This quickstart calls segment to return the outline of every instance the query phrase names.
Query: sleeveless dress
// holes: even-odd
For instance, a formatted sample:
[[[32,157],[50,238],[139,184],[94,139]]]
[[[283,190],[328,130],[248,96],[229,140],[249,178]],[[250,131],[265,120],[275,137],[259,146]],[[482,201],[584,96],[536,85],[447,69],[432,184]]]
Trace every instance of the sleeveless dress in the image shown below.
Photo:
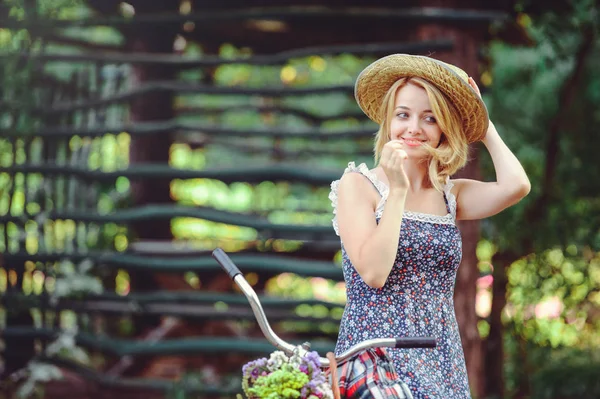
[[[450,191],[452,184],[449,180],[443,192],[448,214],[443,216],[404,211],[395,263],[383,288],[371,288],[362,279],[352,264],[342,244],[342,265],[346,287],[347,301],[341,323],[335,351],[337,356],[364,340],[379,338],[414,337],[430,336],[437,340],[437,347],[406,349],[386,348],[400,378],[410,389],[414,399],[458,399],[471,398],[461,340],[455,315],[453,298],[456,275],[462,256],[462,242],[460,233],[455,224],[456,212],[456,199]],[[364,163],[356,166],[352,161],[343,173],[360,173],[370,180],[381,196],[374,216],[379,223],[389,190]],[[339,235],[336,217],[338,179],[331,184],[330,198],[334,209],[333,224],[335,231]]]

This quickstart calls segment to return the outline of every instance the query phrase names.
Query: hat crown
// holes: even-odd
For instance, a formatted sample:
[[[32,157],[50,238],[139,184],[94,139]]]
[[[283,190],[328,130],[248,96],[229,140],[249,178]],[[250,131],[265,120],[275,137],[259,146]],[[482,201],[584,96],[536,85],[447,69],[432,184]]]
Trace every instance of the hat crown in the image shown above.
[[[446,67],[452,70],[462,79],[468,84],[468,75],[465,71],[458,67],[454,65],[450,64],[441,61],[437,61],[443,63]]]

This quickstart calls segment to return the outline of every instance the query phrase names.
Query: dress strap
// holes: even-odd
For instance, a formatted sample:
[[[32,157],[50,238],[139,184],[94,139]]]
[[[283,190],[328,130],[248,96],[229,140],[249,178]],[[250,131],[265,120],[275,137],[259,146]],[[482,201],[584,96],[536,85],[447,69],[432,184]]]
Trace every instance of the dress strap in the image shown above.
[[[388,189],[368,167],[364,162],[356,166],[354,162],[349,162],[342,176],[348,173],[359,173],[366,177],[373,185],[381,197],[378,209],[382,207],[388,194]],[[337,196],[340,179],[336,180],[331,183],[331,190],[329,196],[333,210],[334,217],[333,217],[332,221],[334,229],[338,236],[339,232],[337,220]]]
[[[456,221],[456,215],[457,205],[455,195],[451,191],[454,185],[450,179],[448,179],[446,184],[443,190],[445,205],[446,203],[447,212],[451,214],[454,220]]]
[[[450,205],[449,204],[448,197],[445,191],[443,194],[443,196],[446,208],[446,211],[449,213],[451,213]]]

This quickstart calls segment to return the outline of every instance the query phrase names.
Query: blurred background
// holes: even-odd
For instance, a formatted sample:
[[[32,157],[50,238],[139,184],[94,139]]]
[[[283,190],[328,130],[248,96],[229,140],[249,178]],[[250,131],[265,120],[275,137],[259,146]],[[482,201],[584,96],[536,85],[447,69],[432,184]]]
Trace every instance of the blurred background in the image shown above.
[[[478,81],[497,130],[524,165],[532,182],[532,193],[518,205],[489,220],[460,223],[465,251],[456,286],[455,302],[474,398],[600,398],[600,160],[600,55],[598,5],[594,0],[496,0],[411,0],[400,2],[346,0],[221,0],[2,0],[0,4],[0,340],[0,398],[231,398],[240,392],[241,365],[275,349],[263,338],[246,301],[209,254],[218,246],[228,252],[260,295],[275,332],[293,343],[308,341],[323,355],[333,349],[345,300],[338,239],[331,228],[330,182],[340,177],[349,160],[373,166],[372,139],[377,127],[361,114],[352,96],[356,74],[378,57],[393,53],[426,54],[460,66]],[[485,149],[477,143],[459,176],[494,180],[492,165]]]

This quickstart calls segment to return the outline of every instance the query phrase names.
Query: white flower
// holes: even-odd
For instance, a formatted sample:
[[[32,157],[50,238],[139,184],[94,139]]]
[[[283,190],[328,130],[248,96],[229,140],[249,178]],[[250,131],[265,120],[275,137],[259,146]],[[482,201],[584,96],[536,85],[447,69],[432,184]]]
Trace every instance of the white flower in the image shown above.
[[[334,399],[334,397],[331,386],[327,383],[322,383],[316,386],[317,390],[318,391],[319,391],[323,394],[322,398],[325,399]]]
[[[280,351],[275,351],[273,352],[272,352],[268,361],[267,362],[267,366],[268,370],[272,372],[278,370],[283,364],[288,362],[288,359],[284,352]]]

